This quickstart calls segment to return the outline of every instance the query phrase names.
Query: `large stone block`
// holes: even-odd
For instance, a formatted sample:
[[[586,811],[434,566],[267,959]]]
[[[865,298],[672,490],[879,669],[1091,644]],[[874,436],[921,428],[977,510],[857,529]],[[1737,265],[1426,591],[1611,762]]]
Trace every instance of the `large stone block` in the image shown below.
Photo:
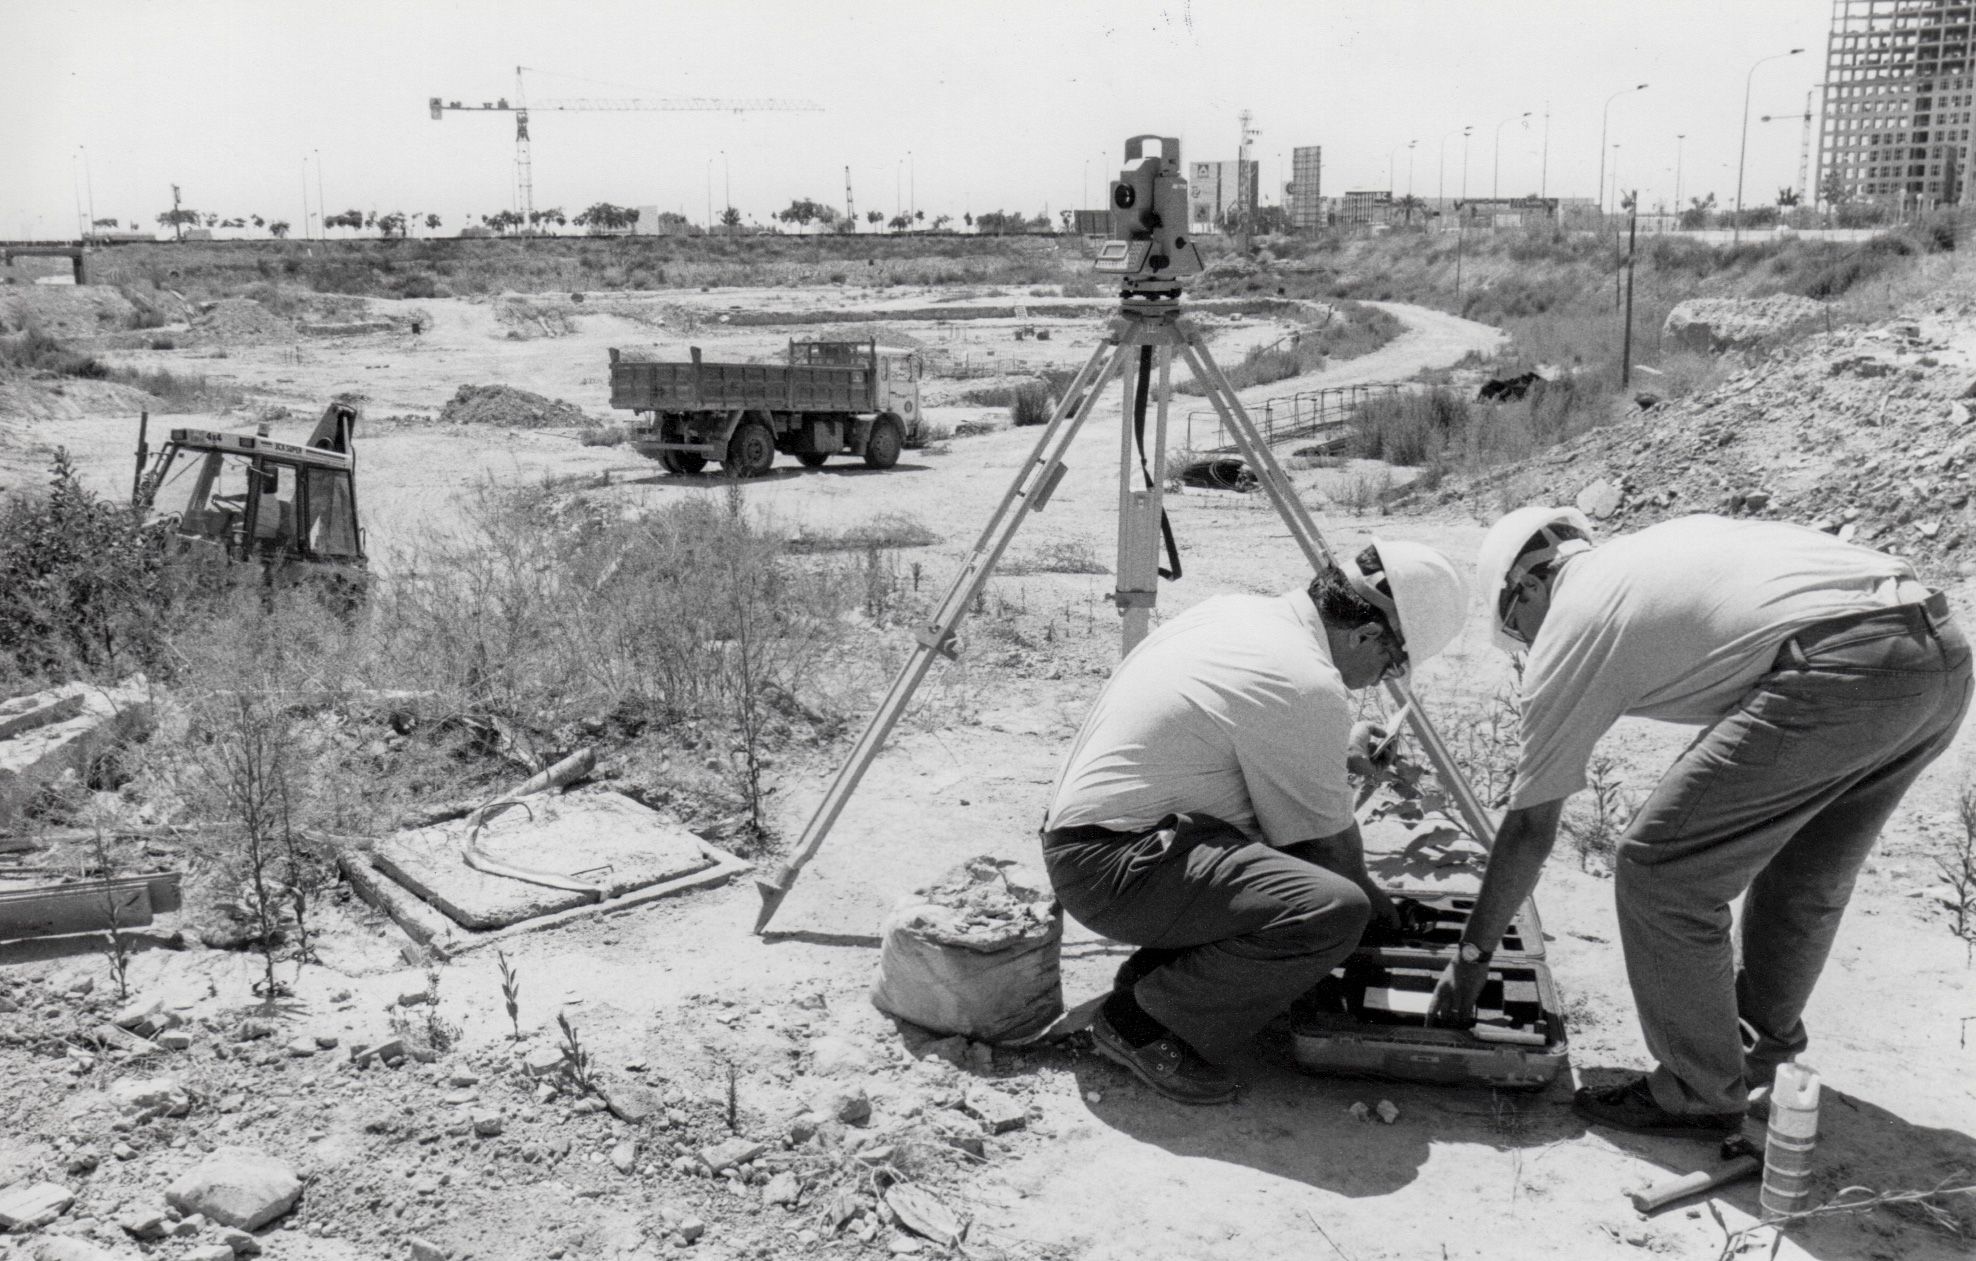
[[[298,1200],[303,1185],[290,1165],[263,1151],[237,1146],[221,1147],[173,1182],[166,1192],[167,1201],[185,1213],[198,1213],[223,1225],[253,1232],[289,1211]]]

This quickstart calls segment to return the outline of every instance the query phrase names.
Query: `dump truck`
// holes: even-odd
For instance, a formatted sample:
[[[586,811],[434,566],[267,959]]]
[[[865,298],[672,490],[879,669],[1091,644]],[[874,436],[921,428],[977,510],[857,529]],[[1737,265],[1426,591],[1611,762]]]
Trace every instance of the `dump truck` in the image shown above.
[[[690,348],[690,362],[659,362],[615,348],[610,350],[611,407],[634,411],[641,419],[630,431],[629,444],[676,475],[697,474],[714,461],[730,476],[757,477],[771,469],[777,451],[794,456],[806,467],[820,467],[833,455],[856,455],[874,470],[894,467],[905,444],[919,433],[919,359],[910,353],[880,353],[874,341],[791,340],[786,365],[707,362],[698,347]]]
[[[297,562],[338,577],[338,585],[360,585],[367,561],[357,510],[354,441],[358,412],[353,406],[341,402],[329,404],[308,441],[301,445],[273,439],[265,423],[252,433],[175,428],[147,469],[147,440],[140,432],[134,500],[139,509],[156,514],[151,524],[159,539],[176,553],[216,562],[263,562],[269,569]],[[177,507],[160,512],[160,500]]]

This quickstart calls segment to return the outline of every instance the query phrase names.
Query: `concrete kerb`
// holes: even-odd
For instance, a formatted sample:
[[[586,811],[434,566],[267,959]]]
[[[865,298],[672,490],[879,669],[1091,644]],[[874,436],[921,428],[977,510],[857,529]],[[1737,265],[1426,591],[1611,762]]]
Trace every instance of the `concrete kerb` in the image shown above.
[[[689,874],[603,900],[548,914],[495,930],[477,933],[461,929],[448,917],[410,892],[374,865],[357,838],[327,838],[336,843],[339,866],[361,900],[392,920],[416,945],[445,959],[520,935],[556,927],[702,888],[716,887],[755,868],[752,863],[700,839],[698,844],[711,865]]]

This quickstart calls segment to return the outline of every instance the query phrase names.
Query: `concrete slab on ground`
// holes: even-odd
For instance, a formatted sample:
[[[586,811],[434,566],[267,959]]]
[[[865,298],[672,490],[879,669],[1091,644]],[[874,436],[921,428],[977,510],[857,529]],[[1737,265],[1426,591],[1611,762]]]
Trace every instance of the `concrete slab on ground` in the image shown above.
[[[698,837],[619,793],[594,788],[528,798],[530,809],[512,808],[481,829],[479,852],[502,863],[551,873],[597,887],[605,901],[701,871],[717,861]],[[465,863],[466,820],[456,820],[424,828],[406,830],[378,843],[372,857],[377,867],[463,927],[479,931],[493,930],[597,902],[593,895],[476,871]]]

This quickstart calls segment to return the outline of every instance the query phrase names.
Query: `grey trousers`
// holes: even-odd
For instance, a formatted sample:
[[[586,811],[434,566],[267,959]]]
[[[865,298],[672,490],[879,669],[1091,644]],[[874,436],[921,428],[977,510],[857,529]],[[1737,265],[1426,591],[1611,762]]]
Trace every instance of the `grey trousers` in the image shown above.
[[[1860,868],[1890,815],[1922,769],[1949,746],[1970,702],[1971,650],[1937,596],[1931,617],[1920,605],[1818,624],[1783,644],[1773,671],[1759,680],[1737,709],[1703,732],[1666,773],[1628,827],[1617,848],[1616,900],[1625,960],[1646,1043],[1658,1063],[1648,1082],[1658,1104],[1677,1113],[1742,1112],[1749,1087],[1768,1083],[1777,1066],[1809,1045],[1802,1014],[1824,965]],[[1731,942],[1731,901],[1744,894],[1738,965]],[[1755,1045],[1745,1053],[1738,1020],[1754,1030]]]
[[[1154,950],[1164,962],[1137,982],[1133,994],[1144,1010],[1210,1059],[1225,1059],[1337,965],[1357,945],[1371,914],[1365,894],[1348,879],[1285,851],[1252,841],[1221,819],[1180,815],[1169,826],[1134,835],[1092,827],[1043,832],[1044,860],[1057,897],[1074,920],[1105,937]]]

